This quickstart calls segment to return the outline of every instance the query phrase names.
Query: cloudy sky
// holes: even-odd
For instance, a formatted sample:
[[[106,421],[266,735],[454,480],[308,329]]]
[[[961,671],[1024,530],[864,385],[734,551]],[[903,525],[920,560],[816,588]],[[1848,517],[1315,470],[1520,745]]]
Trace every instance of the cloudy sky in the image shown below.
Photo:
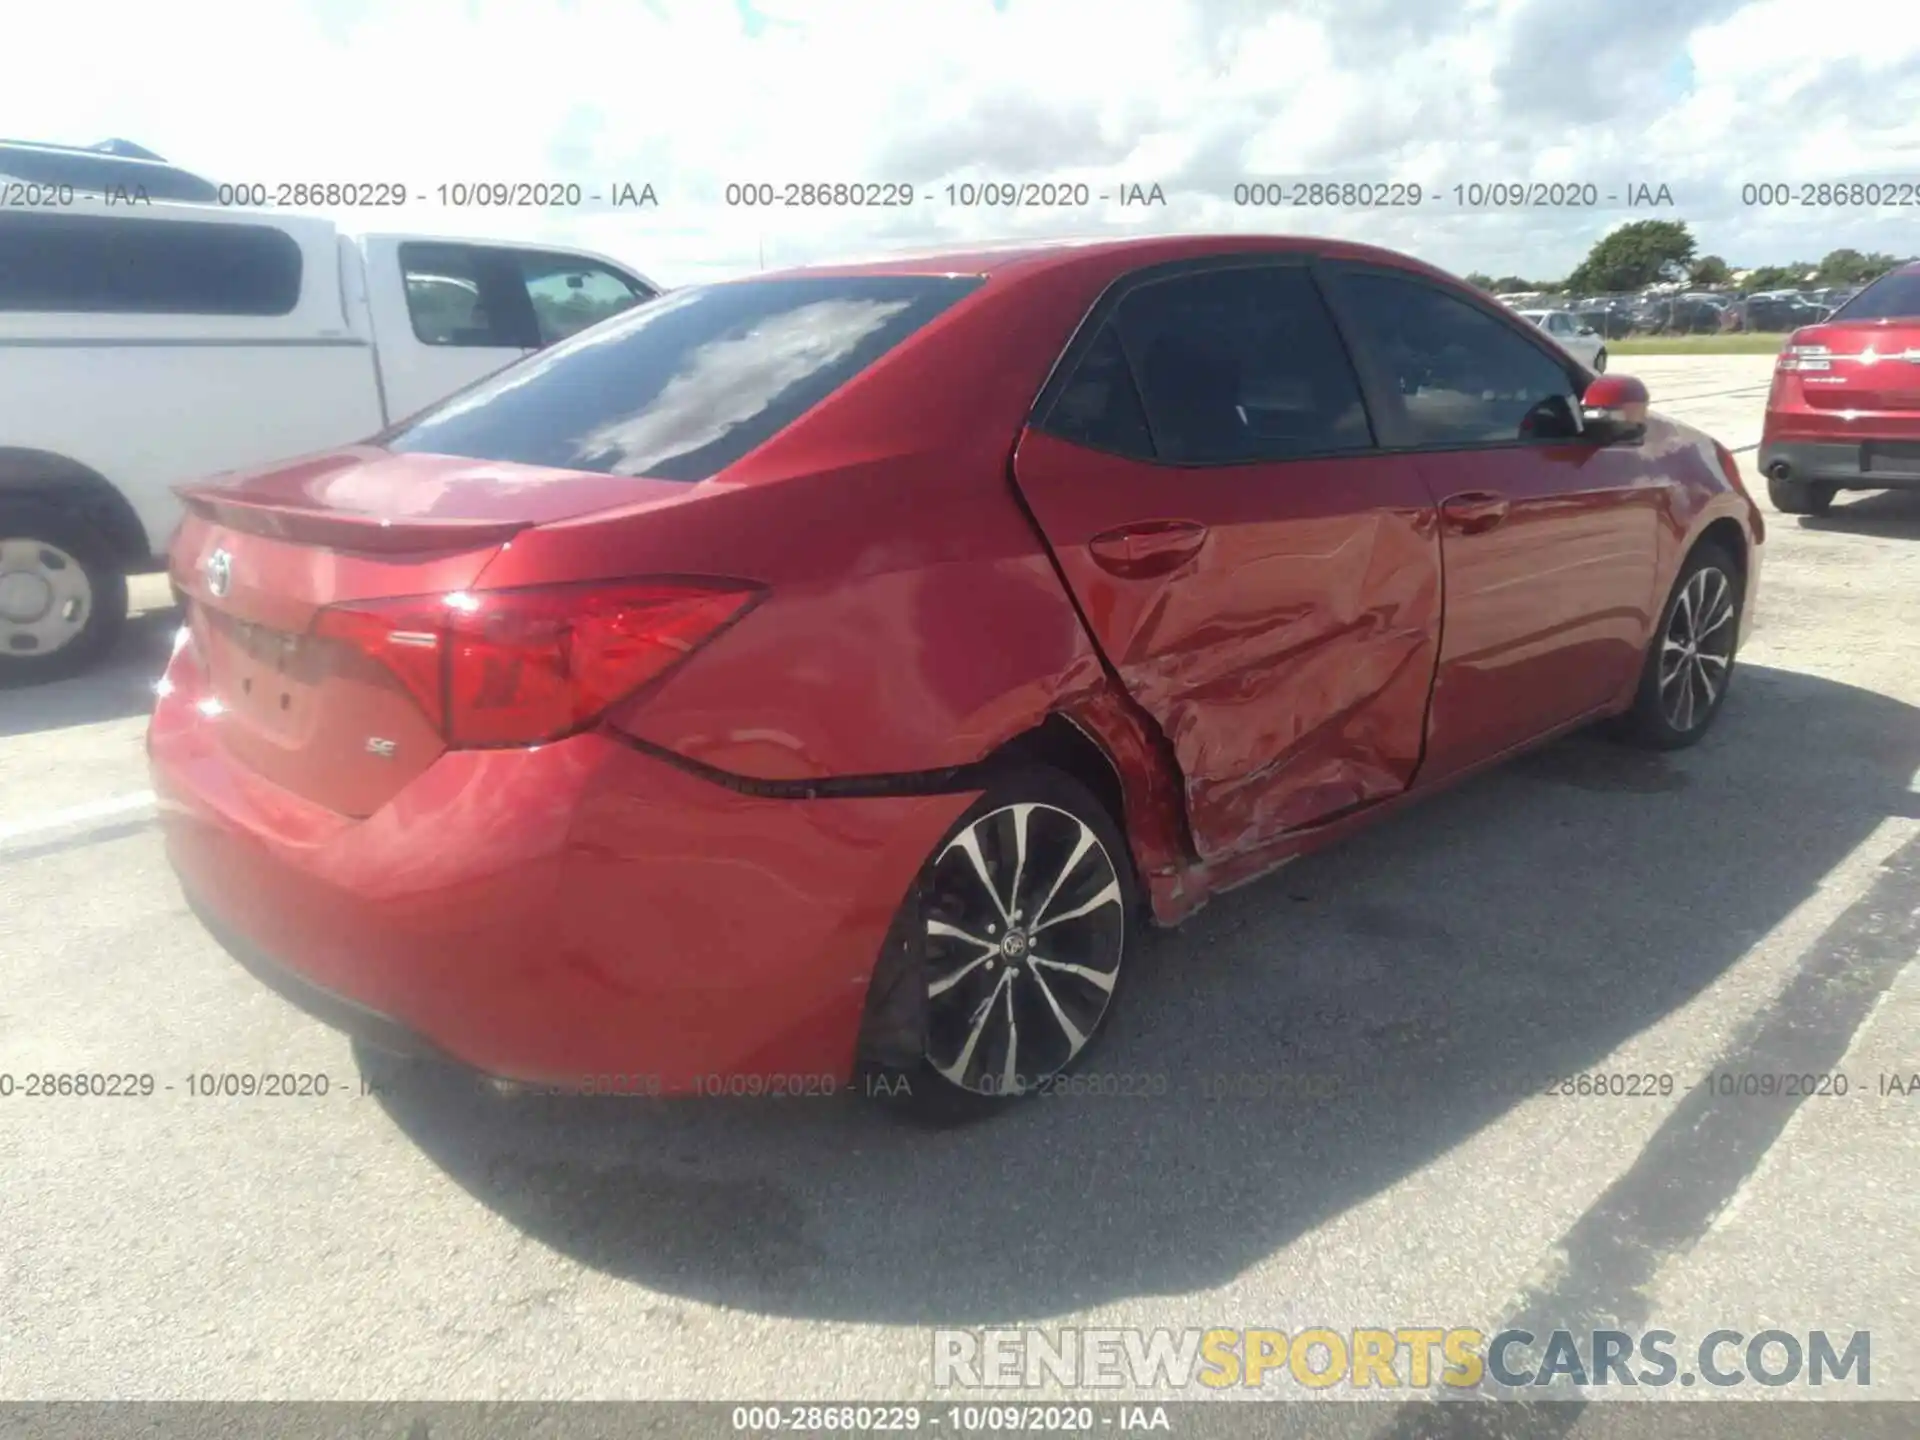
[[[1742,183],[1920,179],[1920,31],[1905,0],[1155,0],[328,0],[11,0],[0,135],[70,144],[126,137],[216,181],[400,181],[429,196],[440,183],[526,180],[652,184],[659,206],[640,211],[450,212],[428,203],[353,217],[359,227],[548,238],[599,248],[671,284],[780,264],[968,239],[1153,230],[1335,233],[1404,248],[1456,271],[1562,275],[1613,225],[1650,215],[1688,220],[1706,252],[1741,266],[1816,257],[1842,245],[1908,254],[1920,249],[1920,210],[1742,205]],[[1421,183],[1428,198],[1415,210],[1236,207],[1234,185],[1255,179]],[[1093,194],[1160,185],[1165,206],[1009,210],[948,204],[949,184],[1085,180]],[[915,203],[888,210],[729,209],[728,182],[905,182]],[[1486,210],[1455,203],[1456,184],[1587,181],[1620,200],[1597,210]],[[1669,189],[1673,205],[1626,210],[1630,186]]]

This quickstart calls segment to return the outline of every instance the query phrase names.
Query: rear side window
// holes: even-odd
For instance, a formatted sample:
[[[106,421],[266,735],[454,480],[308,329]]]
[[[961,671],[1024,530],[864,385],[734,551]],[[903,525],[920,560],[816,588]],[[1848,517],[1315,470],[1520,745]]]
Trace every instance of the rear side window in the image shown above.
[[[1351,362],[1310,277],[1302,267],[1269,267],[1210,270],[1151,282],[1125,296],[1115,313],[1118,331],[1136,376],[1158,459],[1175,464],[1214,464],[1271,461],[1372,448],[1374,441]]]
[[[826,276],[717,284],[672,292],[514,366],[454,397],[386,437],[387,447],[399,453],[434,453],[603,473],[688,481],[706,479],[775,435],[981,283],[980,277]]]
[[[265,226],[8,212],[0,213],[0,312],[157,314],[266,317],[290,314],[299,302],[302,278],[302,254],[297,242],[281,231]]]
[[[1920,318],[1920,271],[1899,271],[1885,275],[1840,307],[1830,318],[1837,321]]]
[[[1140,459],[1153,458],[1154,449],[1138,390],[1114,325],[1109,322],[1101,327],[1049,409],[1043,428],[1065,440],[1094,449]]]

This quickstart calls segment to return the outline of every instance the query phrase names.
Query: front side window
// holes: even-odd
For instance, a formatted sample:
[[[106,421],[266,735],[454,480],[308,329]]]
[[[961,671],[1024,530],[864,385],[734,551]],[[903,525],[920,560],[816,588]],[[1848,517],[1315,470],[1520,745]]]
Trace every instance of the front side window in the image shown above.
[[[267,317],[288,315],[298,306],[304,261],[298,242],[282,231],[266,226],[0,211],[0,311],[23,312]]]
[[[593,472],[689,481],[704,480],[768,440],[982,283],[980,277],[878,275],[741,281],[674,291],[511,367],[448,400],[385,437],[387,447],[401,453],[432,453]]]
[[[652,294],[603,265],[575,256],[523,251],[518,261],[539,329],[541,344],[552,344],[633,307]]]
[[[463,348],[532,349],[539,343],[538,328],[515,253],[511,251],[461,243],[411,242],[399,246],[399,261],[414,336],[426,345]]]
[[[1578,387],[1565,367],[1499,319],[1421,280],[1369,271],[1344,271],[1334,281],[1344,309],[1400,404],[1408,444],[1439,447],[1564,438],[1575,423]]]
[[[1260,462],[1366,449],[1375,443],[1357,383],[1342,343],[1304,267],[1252,266],[1202,271],[1144,283],[1121,299],[1113,320],[1135,377],[1158,459],[1166,463],[1200,465]]]

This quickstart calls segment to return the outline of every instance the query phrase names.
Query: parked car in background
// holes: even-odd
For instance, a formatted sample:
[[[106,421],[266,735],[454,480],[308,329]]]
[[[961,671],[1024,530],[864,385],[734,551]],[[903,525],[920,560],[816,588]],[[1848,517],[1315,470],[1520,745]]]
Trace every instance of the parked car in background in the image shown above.
[[[567,1085],[630,1075],[651,1093],[830,1093],[865,1068],[900,1076],[915,1103],[972,1110],[1044,1090],[1106,1031],[1146,922],[1174,924],[1214,894],[1548,737],[1610,716],[1626,739],[1663,749],[1698,741],[1723,705],[1760,564],[1761,521],[1724,446],[1648,409],[1644,385],[1590,374],[1539,330],[1462,282],[1399,254],[1325,239],[1232,235],[1045,244],[787,272],[676,291],[514,367],[367,443],[194,488],[171,559],[188,611],[147,738],[167,852],[191,903],[239,960],[327,1019],[516,1082]]]
[[[1780,353],[1768,399],[1759,460],[1774,506],[1787,514],[1825,515],[1838,491],[1860,489],[1920,488],[1920,264],[1907,264],[1870,284],[1823,321],[1795,330]]]
[[[1564,310],[1521,310],[1516,313],[1545,332],[1558,344],[1591,370],[1600,373],[1606,370],[1607,354],[1603,340],[1591,327],[1585,325],[1571,312]]]
[[[1632,333],[1634,325],[1633,305],[1623,297],[1593,297],[1576,303],[1571,307],[1576,318],[1604,340],[1618,340]]]
[[[658,286],[613,259],[573,249],[388,233],[347,236],[321,218],[166,202],[148,204],[0,210],[0,682],[34,681],[77,671],[109,648],[127,613],[127,575],[153,569],[181,515],[174,485],[363,438],[526,355],[657,294]]]
[[[1758,331],[1789,331],[1825,319],[1831,312],[1830,307],[1816,298],[1817,292],[1781,291],[1757,292],[1745,298],[1743,303],[1747,329]]]

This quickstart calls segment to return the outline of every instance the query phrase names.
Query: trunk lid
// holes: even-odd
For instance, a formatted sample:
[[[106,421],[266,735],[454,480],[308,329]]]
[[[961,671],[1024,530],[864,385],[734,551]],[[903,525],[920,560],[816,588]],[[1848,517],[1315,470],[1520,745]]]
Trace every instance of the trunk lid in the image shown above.
[[[321,609],[352,601],[457,593],[471,587],[512,536],[531,526],[688,493],[683,484],[356,447],[180,490],[189,511],[170,556],[173,578],[188,598],[188,624],[204,677],[199,703],[232,757],[280,787],[347,816],[369,816],[438,758],[447,743],[396,673],[347,641],[314,632]]]
[[[1803,328],[1792,335],[1785,353],[1797,362],[1792,372],[1799,378],[1803,402],[1811,409],[1827,411],[1920,412],[1920,318],[1827,322]]]

